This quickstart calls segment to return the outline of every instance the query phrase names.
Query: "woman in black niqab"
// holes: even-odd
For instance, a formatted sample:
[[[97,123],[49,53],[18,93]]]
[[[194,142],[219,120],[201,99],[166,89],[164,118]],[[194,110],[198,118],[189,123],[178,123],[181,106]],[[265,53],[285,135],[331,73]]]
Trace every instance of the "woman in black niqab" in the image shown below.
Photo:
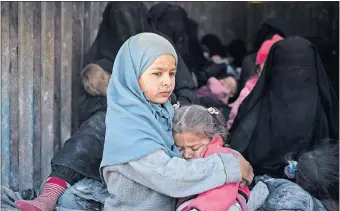
[[[292,37],[276,43],[272,48],[269,54],[260,78],[252,92],[244,101],[240,107],[234,123],[230,131],[231,136],[230,140],[230,144],[232,148],[241,152],[254,167],[256,175],[267,174],[276,177],[282,177],[285,164],[285,157],[289,152],[297,155],[303,151],[309,149],[313,146],[319,143],[320,139],[327,138],[338,140],[339,116],[339,104],[338,99],[329,81],[319,55],[315,47],[308,41],[300,37]]]

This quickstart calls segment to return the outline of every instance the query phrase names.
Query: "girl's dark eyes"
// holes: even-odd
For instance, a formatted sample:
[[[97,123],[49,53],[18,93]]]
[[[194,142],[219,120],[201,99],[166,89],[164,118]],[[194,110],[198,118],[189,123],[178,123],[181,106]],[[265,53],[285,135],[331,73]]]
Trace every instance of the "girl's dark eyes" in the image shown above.
[[[163,74],[160,72],[156,72],[158,73],[153,73],[153,75],[160,76]],[[177,74],[174,72],[170,72],[169,74],[170,76],[174,76]]]

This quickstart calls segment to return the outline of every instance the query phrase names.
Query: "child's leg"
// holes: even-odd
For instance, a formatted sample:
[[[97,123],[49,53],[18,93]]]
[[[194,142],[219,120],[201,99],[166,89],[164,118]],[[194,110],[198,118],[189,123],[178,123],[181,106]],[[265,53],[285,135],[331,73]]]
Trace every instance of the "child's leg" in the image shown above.
[[[43,188],[41,192],[37,198],[33,200],[20,200],[16,201],[16,206],[22,211],[53,211],[59,198],[64,192],[68,186],[72,185],[84,177],[80,174],[72,170],[62,166],[52,166],[52,172],[49,177],[46,181]]]

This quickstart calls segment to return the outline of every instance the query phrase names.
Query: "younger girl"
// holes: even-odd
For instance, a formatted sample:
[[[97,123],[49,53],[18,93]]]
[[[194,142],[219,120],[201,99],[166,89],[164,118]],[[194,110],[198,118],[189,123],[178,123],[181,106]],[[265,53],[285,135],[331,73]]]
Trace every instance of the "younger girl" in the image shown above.
[[[189,161],[180,158],[172,136],[172,126],[173,108],[168,100],[174,88],[177,62],[177,55],[173,47],[168,40],[154,33],[141,33],[129,38],[121,47],[116,57],[107,92],[107,100],[106,131],[104,149],[101,165],[101,174],[106,184],[110,195],[105,201],[104,210],[127,211],[152,211],[156,210],[171,211],[175,209],[175,197],[185,197],[201,193],[228,183],[240,182],[242,177],[251,183],[253,177],[252,168],[241,156],[236,157],[231,154],[216,154],[204,159]]]
[[[225,139],[227,134],[226,124],[222,113],[217,109],[210,107],[208,109],[198,105],[192,105],[190,106],[184,106],[177,109],[176,110],[173,121],[173,132],[175,140],[175,143],[180,152],[180,156],[188,160],[207,157],[216,153],[237,154],[237,152],[231,150],[231,149],[223,147],[223,139]],[[236,182],[227,184],[221,187],[210,190],[204,193],[179,200],[177,207],[177,211],[202,210],[208,211],[211,210],[216,211],[239,210],[243,211],[248,210],[246,203],[249,197],[249,191],[248,187],[244,187],[240,188],[240,184]]]

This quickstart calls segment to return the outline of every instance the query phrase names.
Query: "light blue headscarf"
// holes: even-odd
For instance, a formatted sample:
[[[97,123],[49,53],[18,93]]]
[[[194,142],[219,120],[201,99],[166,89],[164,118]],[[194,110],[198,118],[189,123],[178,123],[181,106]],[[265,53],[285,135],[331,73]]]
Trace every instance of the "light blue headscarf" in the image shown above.
[[[112,74],[108,87],[107,96],[106,132],[103,156],[101,164],[101,167],[120,164],[140,159],[157,150],[162,149],[171,157],[178,156],[178,151],[174,144],[172,133],[172,120],[174,111],[169,101],[163,105],[153,104],[146,97],[142,91],[138,83],[138,79],[142,74],[153,62],[158,57],[163,54],[170,54],[175,58],[177,66],[177,55],[175,49],[168,40],[154,33],[141,33],[129,38],[121,47],[114,62]]]

